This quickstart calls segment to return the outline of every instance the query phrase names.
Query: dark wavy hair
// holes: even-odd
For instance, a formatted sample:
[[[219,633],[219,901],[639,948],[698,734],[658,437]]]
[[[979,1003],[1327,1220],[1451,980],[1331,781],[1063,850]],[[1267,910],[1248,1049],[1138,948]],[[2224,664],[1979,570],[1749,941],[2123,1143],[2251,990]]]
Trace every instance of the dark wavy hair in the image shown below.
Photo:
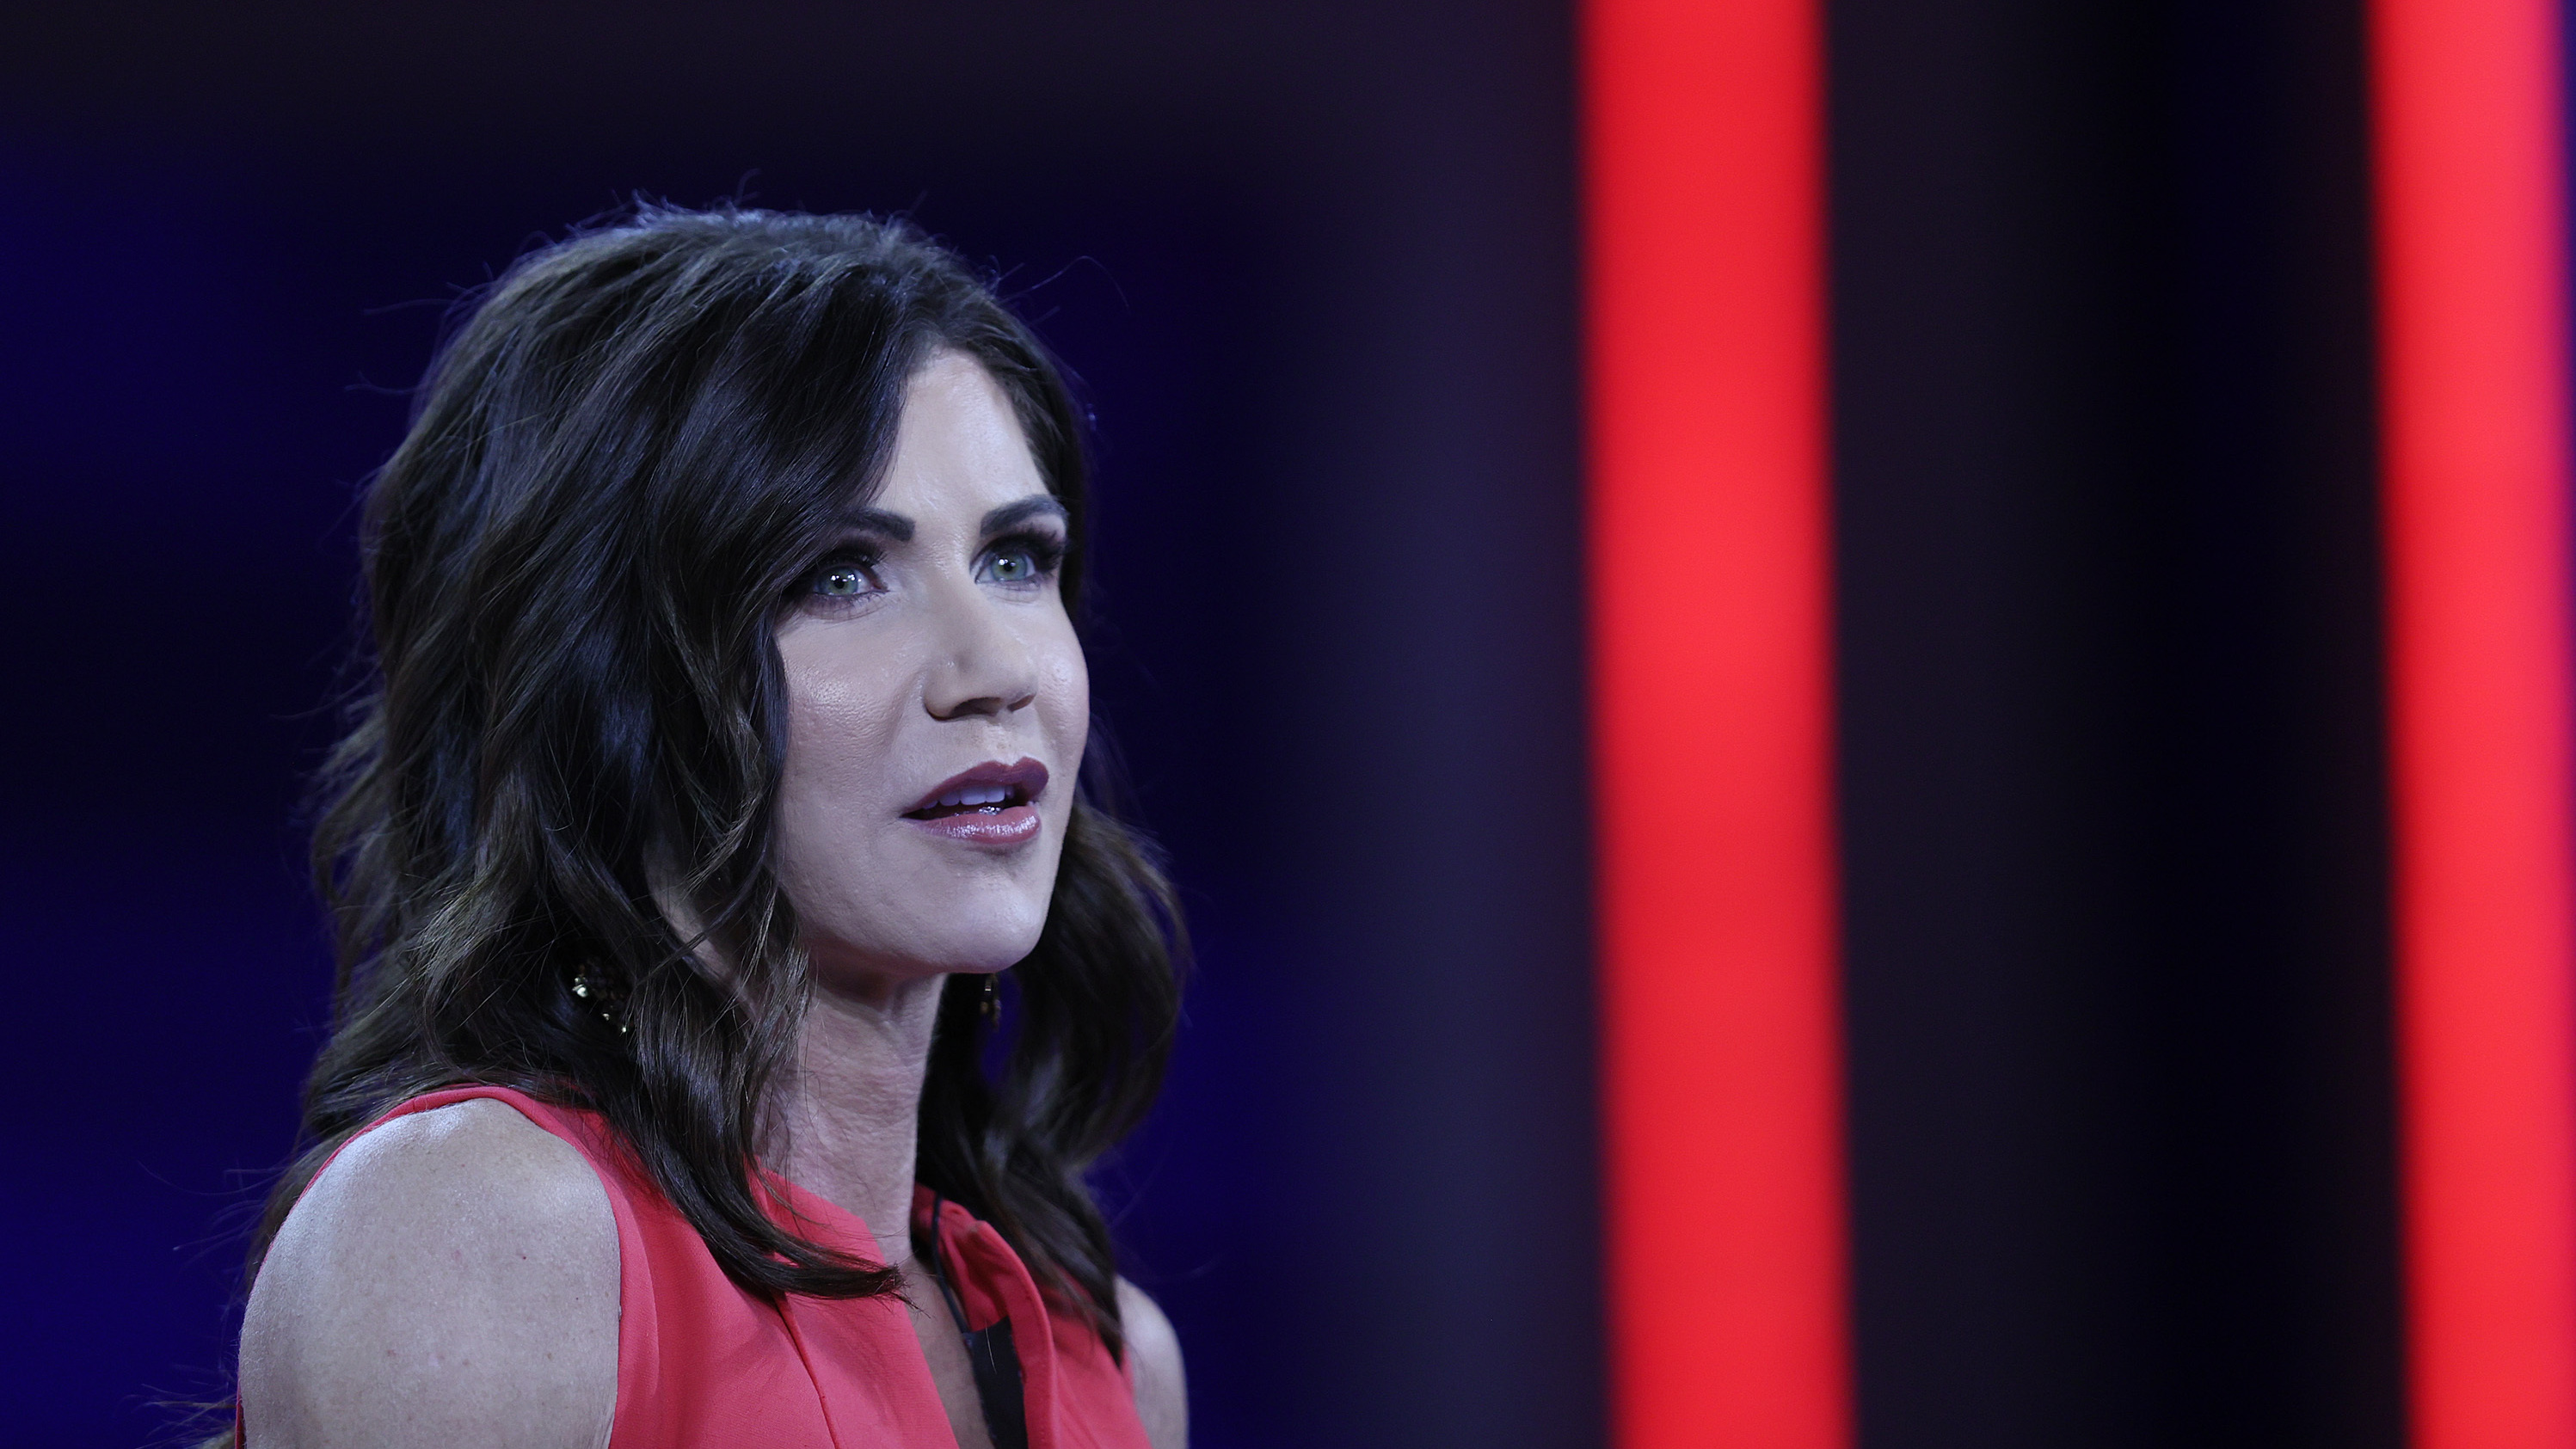
[[[1042,344],[959,261],[903,223],[863,217],[647,207],[526,255],[477,299],[427,373],[407,437],[370,486],[363,515],[370,682],[323,777],[314,871],[336,924],[336,1021],[305,1092],[305,1150],[273,1192],[254,1239],[249,1272],[326,1157],[392,1104],[446,1084],[495,1083],[596,1112],[737,1283],[755,1293],[849,1297],[894,1292],[898,1275],[839,1255],[774,1223],[754,1186],[769,1090],[788,1061],[811,987],[795,915],[777,877],[772,825],[788,719],[773,626],[794,582],[823,554],[846,507],[881,481],[907,380],[939,349],[971,355],[1009,395],[1041,474],[1083,535],[1086,474],[1081,419]],[[974,992],[948,992],[939,1009],[919,1123],[919,1180],[994,1223],[1051,1293],[1121,1349],[1112,1242],[1084,1174],[1142,1119],[1160,1085],[1178,1012],[1181,917],[1151,849],[1099,805],[1096,778],[1077,790],[1043,936],[1012,973],[1017,1004],[1007,1044],[988,1044]],[[1061,576],[1069,608],[1079,604],[1079,552]]]

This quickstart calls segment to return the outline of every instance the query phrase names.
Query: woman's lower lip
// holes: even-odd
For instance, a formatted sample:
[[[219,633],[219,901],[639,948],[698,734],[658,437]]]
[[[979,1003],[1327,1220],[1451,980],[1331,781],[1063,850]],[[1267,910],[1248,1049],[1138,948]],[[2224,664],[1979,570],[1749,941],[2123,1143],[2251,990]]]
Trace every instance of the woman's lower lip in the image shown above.
[[[997,810],[973,810],[927,819],[905,818],[918,828],[942,837],[968,844],[991,847],[1014,846],[1035,838],[1043,823],[1032,805],[1015,805]]]

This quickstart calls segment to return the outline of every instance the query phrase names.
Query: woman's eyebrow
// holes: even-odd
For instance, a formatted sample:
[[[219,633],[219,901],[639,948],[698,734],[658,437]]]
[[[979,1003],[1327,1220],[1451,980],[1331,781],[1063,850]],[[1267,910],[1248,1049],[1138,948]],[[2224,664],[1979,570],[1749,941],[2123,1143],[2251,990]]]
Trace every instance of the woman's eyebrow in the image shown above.
[[[873,507],[862,507],[849,510],[843,517],[845,527],[881,534],[898,543],[911,542],[916,528],[911,520],[899,514]]]
[[[1049,494],[1035,494],[991,510],[981,519],[981,532],[988,537],[1035,517],[1050,515],[1060,520],[1069,519],[1068,511],[1058,499]]]

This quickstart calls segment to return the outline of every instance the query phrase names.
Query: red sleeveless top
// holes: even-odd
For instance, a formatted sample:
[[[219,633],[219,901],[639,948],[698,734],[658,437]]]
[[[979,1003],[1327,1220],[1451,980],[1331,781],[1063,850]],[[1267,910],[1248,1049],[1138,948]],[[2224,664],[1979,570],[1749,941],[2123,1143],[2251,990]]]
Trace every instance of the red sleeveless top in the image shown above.
[[[369,1125],[479,1097],[504,1102],[581,1153],[605,1186],[619,1238],[621,1308],[615,1409],[609,1449],[690,1449],[742,1445],[774,1449],[955,1449],[954,1437],[904,1303],[887,1296],[843,1300],[790,1296],[777,1306],[747,1293],[725,1276],[696,1232],[618,1149],[595,1114],[552,1106],[505,1087],[467,1086],[430,1093],[405,1102]],[[1021,1362],[1030,1449],[1149,1449],[1127,1375],[1077,1313],[1054,1313],[1028,1271],[997,1231],[949,1201],[932,1225],[930,1192],[916,1188],[913,1230],[938,1235],[971,1331],[1008,1319]],[[882,1262],[875,1238],[857,1216],[775,1177],[773,1215],[802,1236],[871,1264]]]

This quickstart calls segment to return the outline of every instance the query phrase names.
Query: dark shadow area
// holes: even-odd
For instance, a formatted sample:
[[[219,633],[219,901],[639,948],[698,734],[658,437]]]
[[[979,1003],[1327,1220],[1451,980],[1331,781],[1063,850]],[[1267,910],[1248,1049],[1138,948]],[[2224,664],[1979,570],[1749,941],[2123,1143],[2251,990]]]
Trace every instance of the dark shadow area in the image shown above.
[[[2234,5],[1839,0],[1831,7],[1840,565],[1851,1114],[1863,1443],[1872,1447],[2397,1445],[2401,1439],[2387,994],[2368,267],[2359,6],[2303,0]]]

